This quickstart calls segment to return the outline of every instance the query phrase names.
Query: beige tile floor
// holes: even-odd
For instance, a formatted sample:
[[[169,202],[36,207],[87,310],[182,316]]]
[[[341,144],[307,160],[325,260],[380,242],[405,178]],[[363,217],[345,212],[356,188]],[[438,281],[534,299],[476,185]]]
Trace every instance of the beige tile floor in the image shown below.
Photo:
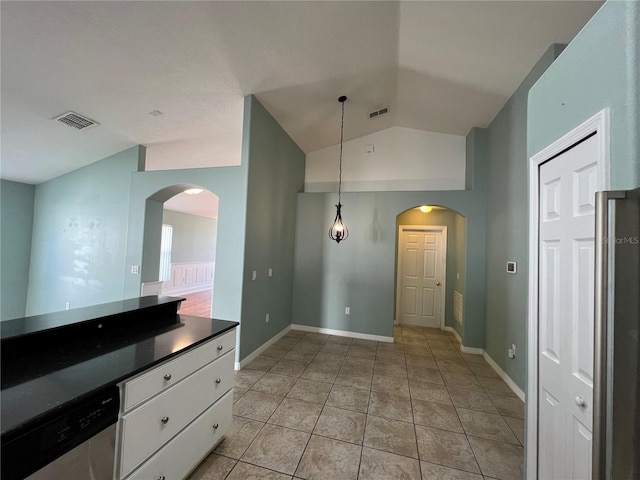
[[[290,332],[235,375],[234,422],[224,440],[188,480],[311,479],[344,480],[390,480],[394,479],[439,480],[522,479],[524,406],[481,356],[460,353],[458,341],[451,334],[438,330],[396,326],[394,344],[295,331]]]

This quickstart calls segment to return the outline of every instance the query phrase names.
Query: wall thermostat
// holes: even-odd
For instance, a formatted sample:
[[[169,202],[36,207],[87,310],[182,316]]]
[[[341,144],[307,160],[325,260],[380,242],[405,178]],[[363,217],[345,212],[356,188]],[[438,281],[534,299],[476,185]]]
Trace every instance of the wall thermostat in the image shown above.
[[[508,261],[506,270],[508,273],[512,273],[515,274],[517,270],[517,263],[514,261]]]

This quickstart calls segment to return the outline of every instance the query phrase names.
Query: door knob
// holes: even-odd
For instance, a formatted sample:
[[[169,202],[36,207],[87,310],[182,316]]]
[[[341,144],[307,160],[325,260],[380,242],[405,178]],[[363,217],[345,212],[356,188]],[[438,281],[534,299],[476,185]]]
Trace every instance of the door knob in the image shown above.
[[[576,405],[582,408],[586,407],[586,403],[585,399],[580,396],[576,396],[575,399],[575,401]]]
[[[440,286],[442,284],[438,281],[436,281],[436,286]]]

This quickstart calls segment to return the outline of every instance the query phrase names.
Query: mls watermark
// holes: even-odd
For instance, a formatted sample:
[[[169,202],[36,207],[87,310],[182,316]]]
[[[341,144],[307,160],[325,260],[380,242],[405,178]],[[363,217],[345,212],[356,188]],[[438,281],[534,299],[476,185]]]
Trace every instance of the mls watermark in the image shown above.
[[[631,236],[627,237],[604,238],[602,242],[606,244],[627,245],[640,245],[640,237],[636,236]]]

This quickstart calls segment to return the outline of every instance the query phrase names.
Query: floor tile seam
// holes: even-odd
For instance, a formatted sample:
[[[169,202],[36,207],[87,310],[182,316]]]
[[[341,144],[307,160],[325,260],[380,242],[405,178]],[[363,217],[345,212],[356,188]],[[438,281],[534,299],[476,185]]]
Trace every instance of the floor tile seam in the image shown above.
[[[409,399],[410,403],[411,413],[413,422],[414,440],[415,440],[416,452],[418,457],[417,461],[419,467],[420,479],[423,479],[422,468],[420,461],[420,449],[418,441],[418,434],[417,434],[414,410],[414,400],[410,395]]]
[[[285,472],[271,468],[269,468],[259,464],[250,462],[249,461],[240,459],[239,461],[238,459],[238,463],[241,462],[246,463],[253,466],[261,468],[264,468],[274,472],[277,473],[291,477],[293,476],[293,474],[286,472]]]
[[[267,424],[266,422],[265,422],[257,421],[263,424],[262,425],[249,444],[244,450],[238,459],[234,459],[239,462],[245,454],[249,449],[259,435]],[[234,458],[227,455],[218,454],[229,458]],[[256,421],[258,420],[250,419],[249,420]],[[248,418],[246,417],[240,417],[243,418]]]
[[[419,459],[420,462],[430,463],[447,468],[468,473],[470,473],[484,477],[484,473],[482,473],[482,469],[477,461],[475,453],[472,449],[472,455],[473,455],[479,470],[481,473],[476,472],[478,471],[472,471],[458,466],[454,467],[453,466],[444,464],[433,460]]]
[[[366,430],[368,425],[369,419],[369,415],[379,418],[383,418],[387,420],[389,419],[375,415],[367,414],[367,417],[365,425],[365,432],[363,440],[362,449],[367,448],[378,451],[378,452],[389,453],[414,460],[420,462],[420,458],[419,451],[417,443],[417,436],[415,430],[415,423],[414,426],[414,433],[416,440],[416,451],[418,458],[410,456],[395,452],[392,452],[371,446],[366,445],[364,444],[366,437]],[[409,423],[408,421],[403,423]]]
[[[259,465],[254,464],[243,460],[238,460],[236,464],[236,465],[239,463],[243,463],[257,467],[267,470],[268,470],[275,473],[282,474],[289,476],[293,476],[290,474],[286,473],[275,470],[271,468]],[[231,470],[229,473],[226,478],[231,474]]]
[[[499,443],[503,445],[511,446],[513,447],[524,448],[524,446],[520,444],[516,436],[516,441],[519,443],[511,443],[499,440],[482,437],[477,435],[469,434],[465,433],[466,436],[472,438],[481,440],[490,441],[495,443]]]
[[[232,468],[224,475],[223,480],[226,480],[230,476],[232,472],[235,468],[239,462],[239,460],[235,460],[234,458],[235,462]],[[224,458],[228,458],[230,457],[226,457]]]
[[[503,415],[503,419],[520,445],[521,446],[524,448],[524,443],[519,439],[514,430],[509,423],[505,419]],[[516,418],[514,417],[509,417],[512,418]],[[524,437],[523,438],[524,440]]]
[[[453,466],[438,462],[438,461],[422,459],[418,460],[421,462],[429,463],[444,467],[450,469],[467,473],[472,473],[470,474],[478,475],[484,479],[484,474],[476,457],[475,453],[472,449],[472,454],[478,468],[478,471],[472,471],[462,467],[458,466]]]
[[[314,433],[310,433],[305,446],[299,459],[293,472],[292,476],[295,476],[298,471],[298,470],[306,452],[313,434]],[[316,423],[317,425],[317,421],[316,419]],[[314,428],[315,430],[315,426],[314,424]]]

